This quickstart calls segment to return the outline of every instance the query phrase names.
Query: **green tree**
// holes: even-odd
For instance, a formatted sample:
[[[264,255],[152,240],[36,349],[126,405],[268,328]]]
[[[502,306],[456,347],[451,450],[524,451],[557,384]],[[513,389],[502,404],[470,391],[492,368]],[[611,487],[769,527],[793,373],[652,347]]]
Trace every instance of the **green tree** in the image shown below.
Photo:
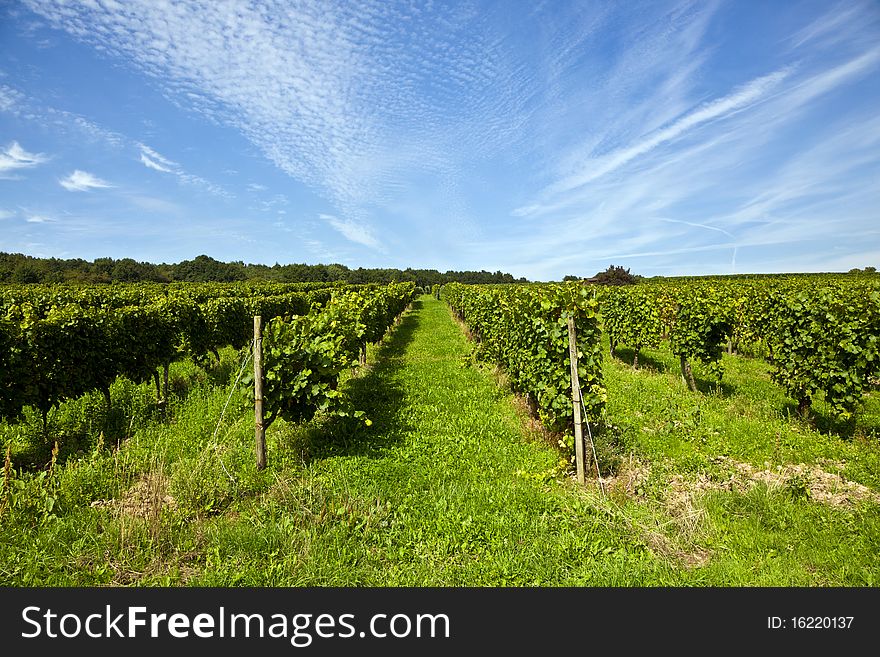
[[[631,274],[629,268],[625,269],[621,266],[610,265],[607,270],[598,273],[591,281],[603,285],[630,285],[638,283],[640,277]]]
[[[16,283],[39,283],[42,279],[42,273],[37,264],[29,261],[24,261],[16,265],[12,273],[12,281]]]

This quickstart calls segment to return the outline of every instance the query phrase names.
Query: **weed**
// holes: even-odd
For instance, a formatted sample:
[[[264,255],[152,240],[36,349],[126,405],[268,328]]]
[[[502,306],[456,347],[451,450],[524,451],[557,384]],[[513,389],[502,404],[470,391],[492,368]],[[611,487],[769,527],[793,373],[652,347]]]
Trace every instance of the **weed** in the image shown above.
[[[804,473],[798,473],[788,478],[784,483],[784,488],[790,497],[794,500],[809,499],[812,495],[810,477]]]

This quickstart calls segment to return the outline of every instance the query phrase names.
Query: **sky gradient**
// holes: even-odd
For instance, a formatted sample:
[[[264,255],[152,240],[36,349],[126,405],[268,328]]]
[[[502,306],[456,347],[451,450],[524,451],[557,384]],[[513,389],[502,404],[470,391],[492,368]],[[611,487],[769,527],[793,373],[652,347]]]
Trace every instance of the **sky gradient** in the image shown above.
[[[66,258],[128,257],[157,263],[182,261],[203,253],[223,261],[332,263],[358,266],[504,271],[538,281],[592,275],[614,263],[646,276],[839,270],[880,263],[880,2],[578,2],[509,0],[494,2],[224,2],[26,0],[0,4],[0,251]]]

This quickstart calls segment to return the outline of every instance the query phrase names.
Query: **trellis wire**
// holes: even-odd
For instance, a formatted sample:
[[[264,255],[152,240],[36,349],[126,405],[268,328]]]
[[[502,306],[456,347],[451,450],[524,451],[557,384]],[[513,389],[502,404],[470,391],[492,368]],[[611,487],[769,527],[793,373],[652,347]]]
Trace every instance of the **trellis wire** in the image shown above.
[[[583,397],[579,389],[579,398],[581,406],[584,412],[584,420],[587,426],[588,434],[597,474],[597,480],[603,496],[605,495],[604,485],[602,480],[597,455],[591,431],[590,423],[588,419],[587,411],[583,401]]]

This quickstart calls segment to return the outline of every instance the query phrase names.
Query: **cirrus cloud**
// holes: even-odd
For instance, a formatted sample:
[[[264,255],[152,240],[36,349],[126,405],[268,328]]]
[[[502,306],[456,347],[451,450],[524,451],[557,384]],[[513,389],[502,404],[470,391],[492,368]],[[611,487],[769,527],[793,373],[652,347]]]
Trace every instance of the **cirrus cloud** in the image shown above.
[[[377,249],[381,247],[381,243],[373,234],[372,230],[367,226],[350,219],[339,218],[335,216],[327,214],[320,214],[319,217],[326,222],[334,229],[350,241],[372,248]]]
[[[13,141],[10,145],[0,151],[0,177],[9,177],[7,174],[20,169],[25,169],[32,168],[47,161],[48,157],[42,154],[31,153],[22,148],[17,141]]]
[[[114,186],[90,173],[78,169],[59,181],[60,185],[69,191],[77,192],[88,191],[95,189],[101,189],[113,187]]]

